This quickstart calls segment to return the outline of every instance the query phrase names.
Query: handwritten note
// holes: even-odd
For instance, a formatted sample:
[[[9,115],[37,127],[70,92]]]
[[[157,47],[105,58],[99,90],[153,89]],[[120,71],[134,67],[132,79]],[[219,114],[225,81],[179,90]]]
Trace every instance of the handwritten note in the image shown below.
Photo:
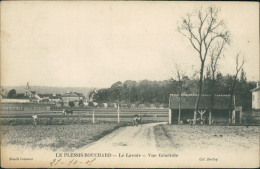
[[[54,158],[52,162],[50,162],[50,166],[54,166],[58,164],[69,165],[74,165],[79,163],[82,164],[92,165],[92,164],[96,159],[97,158],[91,159],[93,160],[81,161],[73,159],[68,161],[62,160],[62,158],[58,159]]]

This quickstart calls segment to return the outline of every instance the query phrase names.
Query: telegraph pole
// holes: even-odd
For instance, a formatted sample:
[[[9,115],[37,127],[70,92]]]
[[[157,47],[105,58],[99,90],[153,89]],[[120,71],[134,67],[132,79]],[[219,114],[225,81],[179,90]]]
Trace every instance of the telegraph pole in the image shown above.
[[[94,110],[93,111],[93,125],[95,122]]]
[[[120,114],[119,103],[118,105],[118,111],[117,109],[118,117],[118,123],[120,123]]]

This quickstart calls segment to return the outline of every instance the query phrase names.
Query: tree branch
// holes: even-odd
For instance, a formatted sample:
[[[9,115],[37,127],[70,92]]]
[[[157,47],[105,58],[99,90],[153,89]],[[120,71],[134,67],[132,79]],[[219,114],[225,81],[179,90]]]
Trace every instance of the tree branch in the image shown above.
[[[183,22],[187,25],[188,29],[187,29],[193,38],[200,44],[199,40],[197,38],[193,33],[192,30],[192,26],[190,21],[190,17],[188,15],[188,21],[189,19],[188,23],[185,19],[186,22]]]

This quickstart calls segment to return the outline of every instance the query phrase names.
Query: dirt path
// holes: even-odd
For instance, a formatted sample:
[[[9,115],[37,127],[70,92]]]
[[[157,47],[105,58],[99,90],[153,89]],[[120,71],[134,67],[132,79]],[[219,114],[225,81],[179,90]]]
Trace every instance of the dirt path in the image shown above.
[[[208,130],[212,127],[198,126],[163,126],[171,128],[169,130],[162,132],[155,131],[158,127],[153,127],[160,124],[167,124],[166,123],[159,123],[147,124],[137,127],[130,126],[121,128],[109,134],[96,142],[77,150],[82,153],[111,153],[111,158],[98,157],[96,162],[103,165],[102,167],[153,167],[230,167],[253,167],[258,166],[259,150],[257,145],[247,150],[239,145],[233,144],[234,139],[241,144],[245,142],[244,139],[233,136],[229,140],[229,134],[218,137],[215,138],[216,133],[212,131],[210,132],[206,131],[203,135],[203,130]],[[224,132],[222,128],[215,125],[212,130],[217,130],[218,135]],[[205,136],[206,135],[213,132],[214,138],[209,138]],[[180,127],[185,128],[179,133],[177,133]],[[210,146],[204,145],[209,142],[213,144]],[[230,128],[231,132],[237,128]],[[250,145],[251,142],[247,142],[246,145]]]
[[[141,126],[130,126],[121,128],[109,134],[98,141],[90,145],[88,145],[80,149],[79,151],[96,152],[113,152],[114,155],[118,155],[118,153],[133,153],[152,152],[156,152],[156,147],[154,135],[153,126],[160,124],[166,124],[166,122],[161,122],[163,123],[157,123],[145,124]]]

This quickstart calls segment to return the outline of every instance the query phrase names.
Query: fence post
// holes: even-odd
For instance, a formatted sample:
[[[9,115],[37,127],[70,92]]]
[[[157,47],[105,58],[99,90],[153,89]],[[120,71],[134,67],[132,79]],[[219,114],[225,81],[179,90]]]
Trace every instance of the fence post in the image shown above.
[[[94,110],[93,111],[93,125],[95,122]]]
[[[118,123],[120,123],[120,117],[119,113],[120,115],[119,105],[118,103],[118,112],[117,110],[118,114]]]

